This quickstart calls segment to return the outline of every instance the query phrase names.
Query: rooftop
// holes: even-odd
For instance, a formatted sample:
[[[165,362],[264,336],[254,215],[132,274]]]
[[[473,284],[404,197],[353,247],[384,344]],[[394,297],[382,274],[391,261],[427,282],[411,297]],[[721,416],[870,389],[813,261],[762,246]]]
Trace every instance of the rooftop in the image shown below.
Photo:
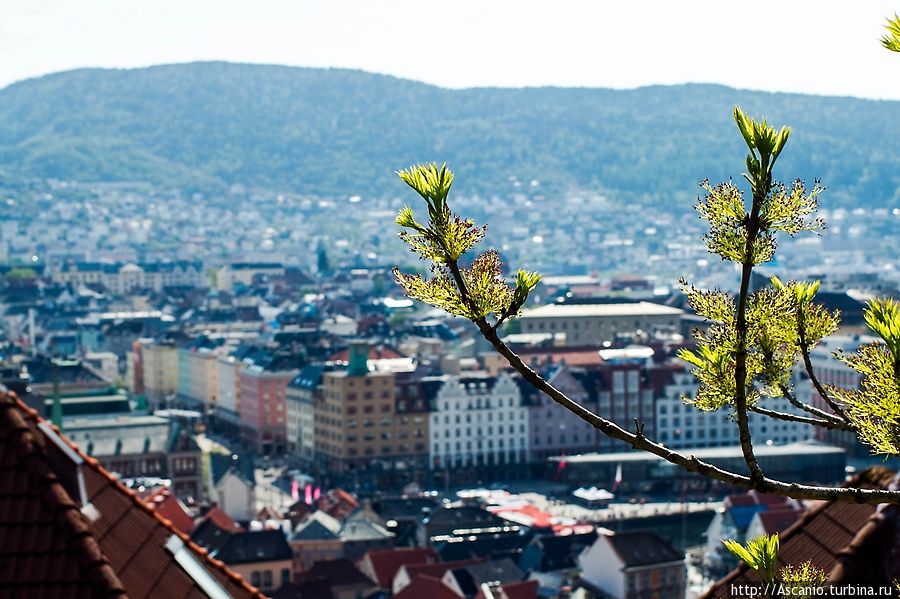
[[[683,314],[683,310],[649,302],[636,302],[638,303],[584,304],[551,304],[524,311],[521,318],[525,319],[532,318],[562,318],[585,317],[619,317],[642,316],[679,316]]]

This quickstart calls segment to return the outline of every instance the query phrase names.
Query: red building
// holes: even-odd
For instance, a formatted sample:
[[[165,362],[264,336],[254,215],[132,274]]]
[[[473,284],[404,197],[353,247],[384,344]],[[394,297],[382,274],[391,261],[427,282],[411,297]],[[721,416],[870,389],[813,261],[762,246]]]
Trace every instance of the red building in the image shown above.
[[[243,368],[239,371],[239,410],[243,439],[247,445],[262,454],[281,453],[285,452],[287,447],[286,438],[287,415],[286,394],[287,385],[298,375],[299,370],[269,370],[256,365]]]

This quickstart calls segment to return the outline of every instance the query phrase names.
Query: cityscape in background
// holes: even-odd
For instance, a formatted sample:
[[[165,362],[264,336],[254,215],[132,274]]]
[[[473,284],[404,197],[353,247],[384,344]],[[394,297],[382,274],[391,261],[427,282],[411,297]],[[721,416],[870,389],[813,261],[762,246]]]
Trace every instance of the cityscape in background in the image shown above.
[[[390,227],[397,201],[350,197],[321,200],[237,189],[220,199],[201,198],[134,184],[85,184],[35,181],[7,200],[0,232],[3,259],[3,385],[145,503],[262,592],[275,597],[483,597],[662,597],[697,597],[738,564],[720,543],[800,526],[823,510],[799,501],[748,493],[687,472],[604,436],[523,381],[469,323],[404,298],[389,269],[408,260]],[[632,430],[639,421],[647,436],[711,463],[739,470],[743,464],[735,425],[726,409],[706,414],[687,404],[699,383],[675,354],[705,322],[691,312],[671,273],[690,273],[708,284],[733,285],[736,273],[709,259],[690,205],[671,205],[644,218],[602,196],[543,197],[537,184],[525,191],[512,180],[509,194],[484,203],[462,196],[457,204],[490,218],[490,241],[511,264],[539,264],[546,276],[521,316],[505,326],[503,339],[533,369],[590,411]],[[760,272],[752,287],[766,286],[770,274],[808,273],[823,280],[822,303],[842,311],[841,331],[811,352],[821,382],[855,389],[857,374],[831,356],[866,343],[863,306],[867,297],[898,294],[894,265],[877,251],[877,239],[894,235],[896,215],[859,209],[827,214],[837,224],[822,239],[785,245],[783,263]],[[751,429],[764,470],[778,479],[836,484],[894,463],[871,458],[854,435],[750,415]],[[807,375],[798,370],[791,382],[798,400],[825,409]],[[766,399],[761,406],[799,413],[781,400]],[[851,539],[836,539],[829,548],[836,556]]]
[[[759,1],[751,7],[712,2],[566,3],[371,3],[352,0],[259,3],[31,0],[3,7],[0,59],[0,599],[784,599],[795,596],[900,596],[900,428],[900,140],[899,18],[885,0],[849,8]]]

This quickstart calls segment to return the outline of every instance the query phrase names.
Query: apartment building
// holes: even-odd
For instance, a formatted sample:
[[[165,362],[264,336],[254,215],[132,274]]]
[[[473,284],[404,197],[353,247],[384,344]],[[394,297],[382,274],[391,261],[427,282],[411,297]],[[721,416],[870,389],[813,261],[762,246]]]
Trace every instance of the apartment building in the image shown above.
[[[363,473],[379,480],[405,480],[413,476],[417,464],[422,464],[427,454],[428,422],[421,411],[417,410],[414,396],[420,391],[402,391],[398,401],[398,377],[409,376],[406,372],[399,374],[393,369],[369,370],[369,349],[365,343],[355,343],[350,345],[347,369],[324,373],[322,383],[322,400],[315,404],[314,415],[316,463],[320,468],[341,476],[350,473]]]
[[[432,409],[429,419],[429,462],[432,470],[479,468],[495,470],[503,467],[527,463],[529,454],[529,435],[528,410],[523,401],[520,388],[513,376],[506,372],[495,376],[474,374],[470,376],[445,375],[426,379],[426,383],[432,382],[433,396],[430,401]]]
[[[149,289],[160,291],[167,287],[179,286],[198,287],[208,287],[208,281],[201,262],[185,261],[173,261],[141,264],[130,263],[64,262],[51,272],[51,279],[56,283],[77,285],[100,284],[114,293],[121,294],[128,293],[135,289]]]
[[[583,345],[594,345],[599,346],[617,336],[642,331],[648,333],[659,331],[677,331],[683,311],[679,309],[649,302],[642,301],[623,303],[593,303],[551,304],[524,311],[520,318],[522,333],[527,334],[547,333],[564,335],[566,345],[574,346]]]

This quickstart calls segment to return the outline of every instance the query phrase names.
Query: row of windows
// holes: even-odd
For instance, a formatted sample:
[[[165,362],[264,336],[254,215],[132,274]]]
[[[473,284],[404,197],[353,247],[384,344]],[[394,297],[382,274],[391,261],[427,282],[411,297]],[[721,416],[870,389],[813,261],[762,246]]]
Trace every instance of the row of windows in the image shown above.
[[[405,454],[410,452],[410,446],[407,444],[401,444],[397,446],[398,453]],[[376,455],[375,447],[370,446],[363,448],[363,455],[369,456]],[[388,445],[381,446],[380,455],[391,455],[392,451],[392,447]],[[347,452],[348,456],[355,457],[359,455],[358,449],[350,447]],[[425,450],[424,444],[419,443],[414,445],[415,451],[420,453]]]
[[[494,450],[494,439],[488,439],[485,444],[481,439],[474,442],[470,440],[465,441],[465,450],[470,451],[474,449],[481,451],[485,449]],[[450,454],[454,446],[457,453],[461,452],[463,448],[462,442],[456,441],[455,446],[450,443],[444,443],[444,454]],[[523,439],[510,439],[508,449],[514,449],[517,447],[524,448],[525,444]],[[436,455],[441,454],[441,447],[440,443],[434,443],[432,447],[432,453]],[[503,438],[497,440],[496,448],[500,450],[506,449]]]
[[[508,434],[515,434],[515,426],[511,424],[504,427],[503,425],[499,425],[495,428],[498,435],[502,435],[504,431]],[[463,435],[462,428],[455,428],[455,437],[459,438]],[[495,430],[493,426],[488,426],[486,429],[486,434],[493,435]],[[476,435],[481,436],[485,433],[483,428],[477,426],[476,430]],[[472,427],[465,427],[465,436],[472,436]],[[451,429],[444,429],[444,438],[451,438]],[[522,434],[526,433],[524,425],[519,425],[519,432]],[[440,437],[440,430],[434,430],[434,437]]]

